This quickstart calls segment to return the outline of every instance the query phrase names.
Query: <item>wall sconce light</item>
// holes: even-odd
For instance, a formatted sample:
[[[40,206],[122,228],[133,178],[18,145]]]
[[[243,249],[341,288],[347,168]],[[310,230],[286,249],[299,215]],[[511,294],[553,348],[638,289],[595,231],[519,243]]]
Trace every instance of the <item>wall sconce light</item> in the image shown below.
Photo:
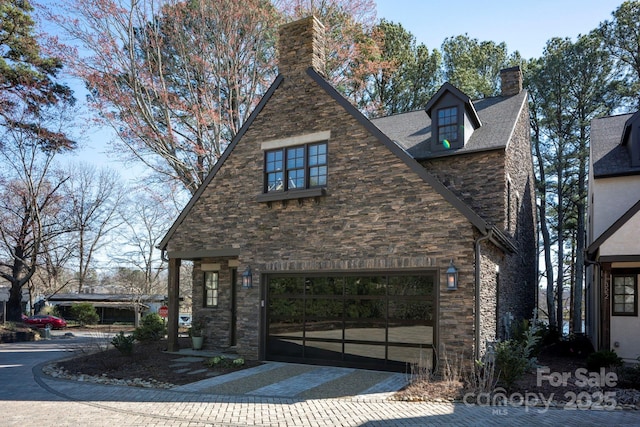
[[[246,289],[252,288],[252,272],[250,266],[247,266],[243,273],[242,274],[242,287]]]
[[[447,290],[457,290],[458,280],[458,271],[454,264],[452,259],[448,268],[446,271],[447,283]]]

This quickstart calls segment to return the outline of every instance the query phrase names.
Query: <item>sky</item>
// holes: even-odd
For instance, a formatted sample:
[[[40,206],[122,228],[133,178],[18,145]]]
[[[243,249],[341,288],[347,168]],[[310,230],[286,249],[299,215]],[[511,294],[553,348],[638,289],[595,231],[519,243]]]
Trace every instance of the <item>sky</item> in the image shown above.
[[[376,0],[378,17],[400,24],[415,36],[418,43],[423,43],[431,50],[435,48],[440,49],[443,41],[448,37],[467,34],[472,38],[484,41],[505,42],[510,53],[518,50],[523,58],[528,59],[541,56],[547,41],[554,37],[569,37],[575,41],[577,35],[586,34],[597,27],[600,22],[611,19],[611,13],[622,4],[623,0],[416,0]]]
[[[505,42],[509,53],[518,50],[523,58],[528,59],[541,56],[546,42],[553,37],[568,37],[575,41],[577,35],[587,33],[596,28],[602,21],[611,19],[611,13],[622,4],[622,0],[448,0],[441,1],[431,0],[376,0],[378,19],[384,18],[395,23],[399,23],[416,37],[417,43],[423,43],[430,49],[440,49],[443,41],[448,37],[466,34],[470,37],[483,41]],[[87,161],[112,168],[119,169],[124,178],[135,180],[139,173],[139,169],[123,168],[118,158],[112,153],[107,155],[105,147],[111,132],[102,131],[90,132],[75,160]]]

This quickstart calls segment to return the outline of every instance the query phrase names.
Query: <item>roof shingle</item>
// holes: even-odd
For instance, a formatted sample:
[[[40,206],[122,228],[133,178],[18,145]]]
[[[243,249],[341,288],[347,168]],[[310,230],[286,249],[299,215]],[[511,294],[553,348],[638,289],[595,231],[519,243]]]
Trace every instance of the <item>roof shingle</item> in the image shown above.
[[[522,91],[518,95],[507,97],[502,96],[487,98],[472,102],[483,125],[474,131],[471,137],[464,147],[455,150],[432,152],[430,148],[431,138],[431,120],[424,110],[419,110],[370,120],[375,125],[391,139],[417,160],[481,151],[505,148],[510,139],[522,108],[527,99],[527,91]]]

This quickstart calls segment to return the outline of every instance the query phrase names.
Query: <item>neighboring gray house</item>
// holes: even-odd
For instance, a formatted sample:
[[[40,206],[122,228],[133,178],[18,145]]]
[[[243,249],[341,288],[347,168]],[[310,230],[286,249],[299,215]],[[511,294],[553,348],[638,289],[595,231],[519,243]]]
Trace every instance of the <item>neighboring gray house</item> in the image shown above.
[[[58,310],[62,317],[67,318],[72,318],[70,309],[74,304],[85,303],[90,303],[95,307],[100,319],[100,323],[106,324],[120,322],[129,322],[134,323],[136,320],[136,313],[139,316],[149,313],[156,313],[161,306],[166,302],[166,296],[160,295],[113,294],[95,293],[67,293],[65,294],[56,294],[46,299],[49,305],[58,307]]]
[[[635,113],[594,119],[591,125],[591,146],[589,175],[589,212],[587,243],[586,330],[596,349],[614,349],[625,361],[636,362],[640,354],[640,337],[634,332],[640,330],[640,318],[638,314],[638,283],[640,279],[640,112]]]
[[[423,110],[374,120],[367,119],[324,79],[324,27],[313,16],[281,27],[278,77],[159,245],[169,260],[169,348],[176,349],[180,261],[193,260],[193,318],[206,324],[205,347],[230,348],[249,358],[402,370],[420,358],[431,366],[444,352],[478,358],[503,331],[499,320],[507,311],[518,317],[530,317],[535,303],[537,265],[533,166],[530,150],[527,100],[519,67],[502,71],[502,96],[474,101],[452,85],[446,83]]]

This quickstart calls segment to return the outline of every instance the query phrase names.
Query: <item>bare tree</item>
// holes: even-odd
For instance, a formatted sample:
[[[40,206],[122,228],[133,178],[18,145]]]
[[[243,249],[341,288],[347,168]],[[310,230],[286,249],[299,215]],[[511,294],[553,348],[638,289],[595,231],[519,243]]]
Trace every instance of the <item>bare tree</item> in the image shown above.
[[[125,196],[125,191],[117,173],[108,169],[102,169],[98,171],[95,167],[87,164],[76,164],[70,165],[68,173],[69,179],[64,182],[64,192],[69,202],[69,215],[73,222],[76,251],[75,255],[77,263],[77,291],[81,293],[95,260],[96,253],[108,243],[109,233],[115,230],[122,222],[117,213]]]
[[[65,0],[50,17],[65,29],[76,49],[66,47],[61,51],[74,73],[86,83],[91,93],[90,104],[117,133],[126,153],[153,169],[162,180],[178,180],[191,194],[195,191],[227,145],[236,134],[275,76],[275,33],[279,17],[271,3],[263,0],[196,0],[187,2],[175,0],[140,0],[127,2],[118,0]]]
[[[24,286],[30,282],[36,271],[43,246],[61,234],[69,232],[69,226],[62,214],[62,200],[60,188],[66,178],[52,175],[52,164],[56,150],[43,151],[38,141],[34,141],[32,133],[18,128],[6,130],[3,136],[4,148],[0,152],[3,166],[2,183],[0,191],[0,276],[11,284],[7,312],[7,320],[19,321],[22,310],[22,294]]]
[[[125,249],[120,256],[113,257],[119,266],[125,266],[141,275],[137,283],[140,287],[140,291],[145,294],[164,292],[164,284],[160,279],[166,265],[157,246],[170,226],[170,222],[179,212],[171,204],[171,198],[164,198],[161,191],[144,188],[134,193],[123,212],[123,226],[120,230],[121,244]]]
[[[40,259],[38,267],[30,285],[37,294],[41,294],[47,297],[54,295],[68,287],[72,282],[74,277],[71,271],[67,267],[76,250],[76,241],[72,238],[71,233],[66,233],[52,240],[43,242]]]

